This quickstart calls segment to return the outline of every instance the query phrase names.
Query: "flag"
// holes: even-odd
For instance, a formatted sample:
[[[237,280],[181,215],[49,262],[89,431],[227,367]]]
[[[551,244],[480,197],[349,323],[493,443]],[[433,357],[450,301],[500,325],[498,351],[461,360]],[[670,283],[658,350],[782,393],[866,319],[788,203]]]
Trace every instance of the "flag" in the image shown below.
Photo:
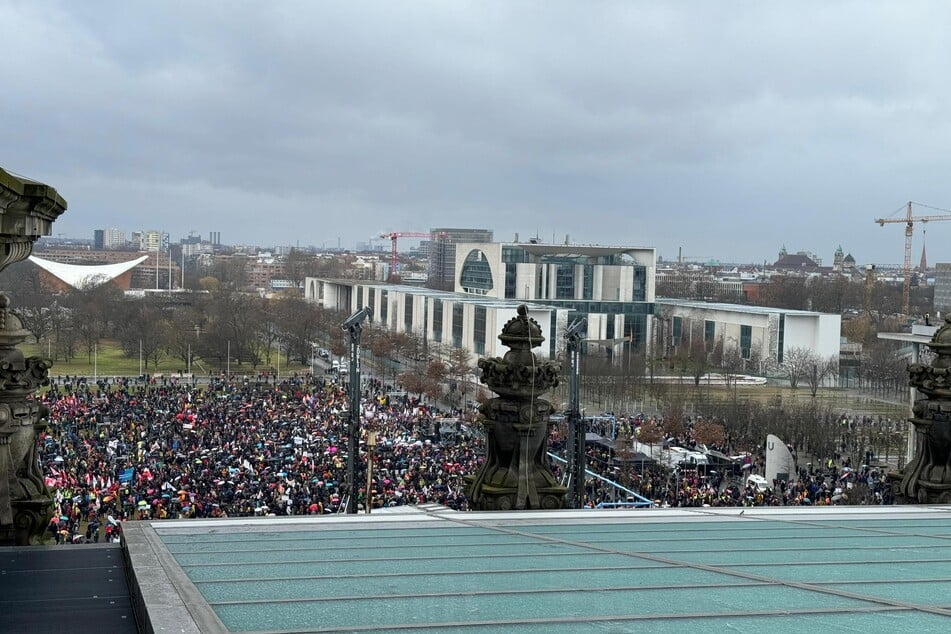
[[[120,473],[118,479],[119,482],[124,484],[129,482],[132,480],[134,473],[134,468],[127,468]]]

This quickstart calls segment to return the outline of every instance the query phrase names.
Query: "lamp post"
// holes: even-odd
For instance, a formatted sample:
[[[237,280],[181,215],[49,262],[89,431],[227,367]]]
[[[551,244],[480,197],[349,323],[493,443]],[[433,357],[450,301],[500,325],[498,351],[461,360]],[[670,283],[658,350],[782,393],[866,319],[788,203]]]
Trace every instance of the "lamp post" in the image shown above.
[[[569,364],[569,396],[567,458],[568,462],[567,469],[570,479],[568,494],[568,506],[572,508],[582,508],[584,501],[585,458],[585,428],[581,416],[579,390],[581,332],[587,322],[583,317],[574,321],[565,332],[566,344],[566,354]]]
[[[372,307],[368,306],[357,311],[341,324],[341,328],[349,333],[350,343],[350,372],[349,401],[348,446],[348,491],[347,514],[357,514],[357,469],[359,445],[360,389],[360,341],[363,322],[372,317]]]

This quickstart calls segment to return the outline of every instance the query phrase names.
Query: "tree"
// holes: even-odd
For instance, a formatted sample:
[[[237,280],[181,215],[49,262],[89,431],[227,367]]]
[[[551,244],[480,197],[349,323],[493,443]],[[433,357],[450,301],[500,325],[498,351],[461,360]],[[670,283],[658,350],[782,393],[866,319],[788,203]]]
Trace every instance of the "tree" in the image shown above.
[[[65,301],[68,306],[72,328],[85,348],[88,359],[92,360],[93,352],[100,339],[104,337],[108,331],[111,323],[110,317],[115,314],[114,307],[119,305],[122,299],[122,292],[113,284],[97,279],[90,279],[80,288],[71,290],[65,297]]]
[[[796,389],[799,383],[805,376],[815,355],[810,349],[796,346],[785,351],[783,361],[780,368],[787,377],[791,388]]]
[[[707,346],[706,342],[699,338],[691,339],[687,353],[689,365],[695,386],[699,386],[702,378],[707,374],[709,366]]]
[[[663,438],[663,431],[660,425],[652,418],[643,421],[637,429],[636,435],[639,442],[644,443],[649,445],[651,449],[651,454],[653,458],[653,445],[660,442]]]
[[[463,401],[465,400],[468,390],[468,384],[467,377],[471,370],[470,359],[471,355],[468,349],[461,347],[454,347],[449,350],[447,366],[450,379],[455,382]]]
[[[808,361],[805,375],[805,379],[810,389],[810,392],[813,398],[817,395],[818,390],[824,382],[826,378],[835,376],[838,371],[838,359],[834,356],[826,359],[822,359],[812,352]]]
[[[285,258],[284,267],[286,276],[292,283],[297,291],[303,287],[304,280],[307,276],[311,275],[315,268],[314,263],[314,258],[312,253],[296,248],[292,248]]]
[[[703,420],[695,423],[693,429],[693,434],[695,441],[708,447],[721,447],[726,437],[724,426],[707,420]]]
[[[134,358],[141,354],[145,369],[148,370],[150,361],[154,367],[168,353],[168,344],[173,329],[170,320],[165,317],[161,308],[150,302],[144,301],[124,302],[122,313],[121,325],[117,328],[116,335],[125,355],[130,358]]]

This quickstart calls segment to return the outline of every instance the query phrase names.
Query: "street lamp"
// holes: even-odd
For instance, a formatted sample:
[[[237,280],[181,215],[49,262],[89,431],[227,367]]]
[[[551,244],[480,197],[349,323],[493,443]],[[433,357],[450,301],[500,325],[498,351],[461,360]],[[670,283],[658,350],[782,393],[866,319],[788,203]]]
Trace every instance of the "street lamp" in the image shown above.
[[[348,437],[348,479],[349,495],[347,505],[347,514],[356,514],[357,472],[357,456],[359,449],[360,384],[360,340],[363,322],[372,317],[372,307],[367,306],[354,313],[341,324],[341,328],[349,333],[350,341],[350,395]]]
[[[567,457],[568,461],[567,469],[570,479],[568,500],[570,508],[582,508],[584,499],[585,457],[585,430],[580,411],[579,381],[580,365],[580,344],[582,340],[582,330],[587,322],[584,318],[578,318],[565,330],[566,350],[570,370],[569,383],[569,396]]]

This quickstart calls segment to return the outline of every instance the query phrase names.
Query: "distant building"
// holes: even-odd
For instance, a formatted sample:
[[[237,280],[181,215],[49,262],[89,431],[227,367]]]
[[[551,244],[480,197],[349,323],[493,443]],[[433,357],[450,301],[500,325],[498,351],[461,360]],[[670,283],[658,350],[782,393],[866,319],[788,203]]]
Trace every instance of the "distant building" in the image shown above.
[[[782,256],[772,265],[774,269],[781,272],[814,273],[819,271],[820,265],[815,260],[805,253],[798,253],[796,254],[787,254]]]
[[[821,359],[838,358],[840,351],[841,315],[816,312],[731,304],[668,299],[658,299],[655,304],[655,318],[657,322],[654,345],[673,353],[683,346],[689,347],[701,341],[710,352],[719,343],[724,351],[736,351],[744,362],[744,370],[760,372],[767,363],[781,364],[790,348],[803,348],[814,352]]]
[[[937,263],[935,266],[934,289],[934,298],[933,302],[935,311],[939,312],[943,315],[948,315],[951,310],[951,263]]]
[[[90,286],[96,286],[111,282],[122,290],[129,290],[131,286],[132,270],[138,265],[147,260],[149,256],[143,256],[130,260],[112,264],[88,265],[70,264],[48,260],[31,255],[28,260],[41,269],[41,283],[46,287],[56,291],[65,291],[71,289],[81,289]]]
[[[584,317],[587,321],[587,337],[598,341],[613,354],[619,354],[625,346],[637,348],[648,341],[649,318],[655,290],[656,250],[651,247],[625,247],[528,243],[460,243],[456,245],[456,275],[454,291],[467,295],[481,295],[500,299],[531,301],[567,310],[571,318]]]
[[[428,245],[429,269],[429,285],[437,288],[452,289],[455,282],[456,244],[462,242],[493,242],[493,231],[484,229],[434,228],[429,231],[434,237]]]
[[[169,234],[165,232],[161,232],[156,230],[149,230],[141,232],[141,243],[140,250],[145,251],[154,252],[158,251],[167,252],[169,247]]]
[[[93,248],[98,250],[107,249],[120,249],[126,247],[125,233],[119,229],[113,228],[107,228],[94,230],[93,244]]]
[[[178,287],[181,273],[179,265],[165,252],[155,252],[147,253],[125,250],[96,250],[57,248],[50,248],[35,251],[36,255],[52,262],[78,265],[82,266],[123,264],[138,257],[146,257],[131,268],[127,289],[165,289]],[[125,282],[117,283],[124,288]]]

